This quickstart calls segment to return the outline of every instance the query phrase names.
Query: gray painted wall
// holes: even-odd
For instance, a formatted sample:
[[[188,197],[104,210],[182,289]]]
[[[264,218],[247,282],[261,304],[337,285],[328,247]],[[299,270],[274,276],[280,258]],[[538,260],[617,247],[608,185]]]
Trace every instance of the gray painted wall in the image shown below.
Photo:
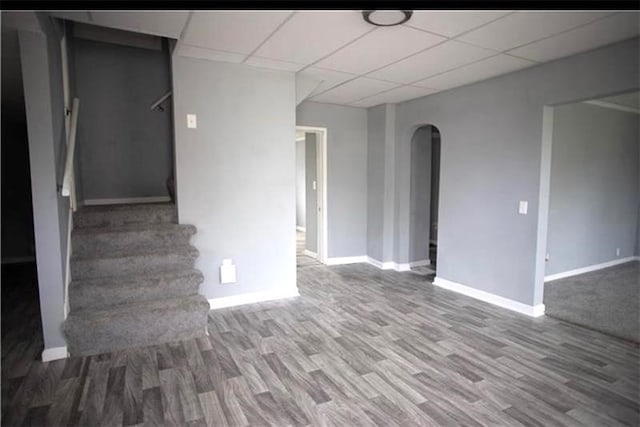
[[[550,258],[546,265],[546,275],[553,274],[633,256],[636,243],[640,187],[638,185],[638,152],[640,145],[638,115],[581,103],[555,107],[551,163],[551,179],[547,249]],[[616,257],[616,248],[620,248],[620,255]]]
[[[305,167],[305,141],[296,141],[296,226],[304,228],[306,227],[306,210]]]
[[[395,262],[408,262],[410,186],[410,143],[413,133],[420,125],[431,124],[437,126],[441,134],[441,156],[438,267],[440,277],[484,291],[531,305],[542,304],[542,278],[536,258],[538,254],[538,209],[541,192],[542,131],[543,106],[593,98],[637,89],[640,84],[638,69],[638,39],[633,39],[474,84],[446,91],[396,105],[394,166],[396,205],[394,245],[398,248]],[[529,201],[529,214],[520,216],[517,212],[519,200]]]
[[[328,257],[341,257],[365,255],[367,248],[367,113],[365,109],[304,101],[297,107],[296,124],[302,126],[327,127],[327,204],[326,209],[328,217]]]
[[[637,229],[636,238],[635,256],[640,256],[640,202],[638,206],[637,220],[637,224],[636,231]],[[640,188],[640,169],[639,167],[638,174],[638,188]],[[640,149],[639,152],[638,162],[640,165]]]
[[[170,69],[167,63],[167,53],[160,50],[145,49],[76,38],[73,42],[75,85],[81,104],[78,126],[78,154],[83,193],[81,199],[167,196],[166,180],[172,172],[172,150],[171,107],[169,102],[164,112],[150,111],[149,107],[154,101],[171,89]]]
[[[295,225],[295,141],[295,81],[293,73],[264,70],[243,65],[174,56],[173,61],[177,202],[180,223],[196,225],[198,231],[191,242],[201,252],[196,267],[204,273],[205,281],[200,291],[209,299],[256,292],[291,293],[296,290]],[[231,258],[237,268],[237,283],[221,285],[219,281],[219,268],[224,258]],[[189,112],[197,115],[197,129],[186,129],[186,116]]]
[[[410,241],[409,262],[429,260],[429,248],[431,216],[431,181],[432,163],[431,156],[432,152],[431,125],[417,129],[412,138],[411,147],[411,162],[410,229],[409,243]]]
[[[317,189],[312,188],[315,180],[317,187],[317,135],[314,133],[305,133],[305,193],[306,201],[305,205],[306,217],[306,222],[307,226],[305,238],[305,248],[311,252],[318,253],[317,229],[318,223],[318,216]]]
[[[383,261],[383,251],[384,243],[382,238],[384,223],[384,181],[385,177],[384,173],[385,163],[385,129],[386,105],[381,105],[368,109],[367,114],[368,137],[367,156],[367,210],[368,214],[367,219],[367,255],[379,261]]]
[[[30,168],[39,292],[44,342],[45,349],[64,346],[66,342],[61,331],[61,326],[64,320],[64,282],[66,263],[66,245],[69,209],[68,199],[61,196],[57,191],[56,184],[61,184],[64,171],[64,162],[66,151],[59,37],[59,30],[54,22],[47,17],[40,15],[39,19],[44,33],[26,32],[19,32],[20,52],[29,143]]]
[[[432,140],[431,148],[432,146],[431,157],[431,182],[432,186],[431,191],[430,216],[431,223],[429,236],[431,241],[437,241],[437,233],[439,198],[440,174],[440,136],[439,132],[433,132],[431,142]]]

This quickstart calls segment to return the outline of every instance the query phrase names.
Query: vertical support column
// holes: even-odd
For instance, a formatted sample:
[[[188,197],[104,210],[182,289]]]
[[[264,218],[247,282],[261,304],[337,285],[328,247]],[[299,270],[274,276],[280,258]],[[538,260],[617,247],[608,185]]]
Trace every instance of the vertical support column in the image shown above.
[[[544,106],[543,109],[542,139],[539,193],[539,209],[538,216],[535,270],[533,305],[536,306],[543,304],[544,282],[548,224],[550,187],[551,161],[553,130],[554,108],[551,106]]]
[[[396,168],[396,139],[395,134],[396,108],[395,104],[385,104],[385,114],[384,167],[383,229],[382,234],[383,247],[382,256],[382,262],[394,261],[395,239],[396,194],[396,176],[395,172]]]
[[[66,344],[61,327],[64,320],[64,278],[61,236],[67,237],[61,230],[59,196],[57,190],[57,185],[55,146],[55,134],[53,120],[51,83],[47,39],[46,34],[24,31],[19,31],[19,38],[28,134],[37,265],[43,334],[45,349],[43,360],[66,356]],[[63,222],[66,226],[66,216]]]

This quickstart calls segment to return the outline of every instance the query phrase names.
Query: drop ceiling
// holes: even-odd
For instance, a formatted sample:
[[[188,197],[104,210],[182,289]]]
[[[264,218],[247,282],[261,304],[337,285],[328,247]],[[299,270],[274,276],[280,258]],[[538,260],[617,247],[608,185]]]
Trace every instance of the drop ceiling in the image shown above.
[[[400,27],[375,27],[365,22],[359,11],[164,11],[106,12],[99,11],[51,12],[56,17],[97,25],[178,39],[177,55],[244,64],[257,67],[294,72],[321,80],[320,85],[309,95],[312,101],[362,107],[369,107],[383,103],[396,103],[482,80],[637,36],[640,32],[640,13],[634,11],[415,11],[411,19]]]

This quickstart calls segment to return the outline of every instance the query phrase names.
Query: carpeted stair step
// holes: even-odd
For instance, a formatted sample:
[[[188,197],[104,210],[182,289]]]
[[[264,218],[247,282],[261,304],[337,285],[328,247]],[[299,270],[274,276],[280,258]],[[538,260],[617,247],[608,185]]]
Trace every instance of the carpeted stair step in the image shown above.
[[[69,304],[72,312],[85,310],[104,309],[123,304],[131,304],[173,298],[192,296],[198,294],[199,286],[204,280],[202,273],[194,269],[173,272],[125,277],[107,278],[98,278],[72,281],[69,286]]]
[[[172,299],[118,306],[103,310],[87,310],[70,313],[64,324],[64,330],[67,340],[69,353],[74,357],[104,353],[122,349],[152,345],[174,341],[191,339],[205,335],[205,330],[209,305],[204,296],[199,295],[191,297]]]
[[[199,254],[198,250],[192,246],[187,245],[156,248],[143,247],[126,249],[115,253],[111,252],[90,254],[91,256],[79,256],[73,255],[70,263],[72,280],[78,280],[91,278],[132,276],[163,273],[180,270],[193,269],[195,260]]]
[[[166,223],[159,223],[155,224],[133,224],[115,227],[95,227],[75,229],[72,234],[72,246],[74,255],[81,256],[99,253],[117,252],[130,247],[146,247],[155,248],[173,246],[188,245],[191,237],[196,233],[196,228],[192,225],[185,225]]]
[[[170,223],[177,223],[177,216],[175,205],[171,203],[146,203],[144,204],[108,205],[100,206],[85,206],[78,210],[74,215],[74,228],[119,226],[133,224]]]

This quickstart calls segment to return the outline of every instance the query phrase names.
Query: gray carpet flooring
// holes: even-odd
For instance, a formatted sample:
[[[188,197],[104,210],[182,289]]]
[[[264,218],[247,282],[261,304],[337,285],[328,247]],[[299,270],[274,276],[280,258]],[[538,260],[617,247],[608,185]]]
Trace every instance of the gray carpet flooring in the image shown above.
[[[544,300],[547,315],[619,337],[640,343],[640,262],[634,261],[605,269],[551,282],[545,283]]]

